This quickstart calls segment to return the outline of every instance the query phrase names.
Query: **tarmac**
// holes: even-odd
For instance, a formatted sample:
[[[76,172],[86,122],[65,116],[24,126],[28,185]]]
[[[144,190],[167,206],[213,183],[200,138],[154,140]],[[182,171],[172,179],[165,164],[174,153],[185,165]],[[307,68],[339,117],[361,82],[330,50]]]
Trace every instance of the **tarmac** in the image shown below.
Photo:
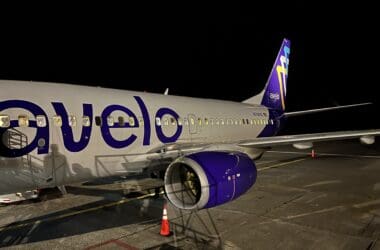
[[[107,179],[82,185],[66,186],[68,194],[61,196],[57,190],[47,190],[38,202],[29,201],[0,207],[0,246],[10,249],[380,249],[380,158],[380,142],[373,145],[362,145],[357,140],[317,143],[314,147],[315,156],[311,157],[311,150],[298,150],[290,146],[276,147],[265,153],[263,157],[257,161],[258,175],[256,184],[245,194],[231,202],[217,207],[196,212],[185,212],[168,205],[168,214],[172,236],[164,237],[159,234],[161,225],[163,207],[165,200],[162,195],[155,196],[154,189],[161,191],[162,181],[139,177]]]

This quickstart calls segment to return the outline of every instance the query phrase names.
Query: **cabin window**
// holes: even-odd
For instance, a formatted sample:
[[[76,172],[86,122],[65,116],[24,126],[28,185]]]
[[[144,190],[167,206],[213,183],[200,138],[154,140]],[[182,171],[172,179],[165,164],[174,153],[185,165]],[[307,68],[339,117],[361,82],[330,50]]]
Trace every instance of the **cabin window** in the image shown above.
[[[118,118],[118,123],[119,127],[124,127],[125,126],[125,122],[124,117],[120,116]]]
[[[102,126],[102,120],[100,116],[96,116],[95,118],[95,122],[96,126]]]
[[[274,123],[273,119],[270,119],[270,124],[273,125]]]
[[[135,121],[134,117],[129,117],[129,125],[133,127],[135,126]]]
[[[193,117],[191,117],[190,120],[190,124],[193,125],[195,124],[195,121]]]
[[[213,126],[214,124],[214,119],[212,118],[210,118],[210,125]]]
[[[215,124],[218,125],[219,125],[219,119],[215,118]]]
[[[70,115],[68,116],[69,122],[69,126],[74,127],[75,127],[77,123],[76,118],[74,115]]]
[[[139,125],[142,126],[144,125],[144,121],[142,117],[141,117],[137,120],[139,120]]]
[[[155,120],[156,120],[156,124],[157,126],[161,126],[161,119],[158,117],[156,117]]]
[[[114,117],[112,116],[108,116],[107,119],[107,126],[111,127],[114,126],[115,120],[114,122]]]
[[[241,123],[245,125],[245,119],[241,119],[243,120],[239,123],[241,124]]]
[[[176,125],[176,119],[172,117],[171,116],[170,121],[171,125]]]
[[[253,119],[250,119],[250,124],[253,125]]]
[[[84,127],[90,127],[91,123],[90,118],[89,116],[83,116],[82,118],[82,122]]]
[[[0,127],[5,128],[9,127],[10,125],[10,119],[8,115],[0,115]]]
[[[62,117],[57,115],[55,115],[54,117],[53,115],[53,120],[54,126],[59,127],[63,126],[62,125]]]
[[[29,120],[27,115],[19,115],[18,118],[18,123],[19,127],[28,127],[29,125]]]
[[[204,118],[204,122],[206,126],[207,125],[209,124],[208,118]]]
[[[169,121],[166,117],[163,121],[163,123],[166,127],[167,126],[169,125]]]
[[[238,125],[238,120],[235,120],[235,125]]]
[[[46,127],[47,123],[46,122],[46,117],[43,115],[37,115],[36,118],[37,127]]]
[[[202,124],[202,119],[200,118],[198,118],[198,123],[200,127]]]
[[[220,124],[223,125],[224,125],[224,119],[222,119],[224,118],[220,119]]]

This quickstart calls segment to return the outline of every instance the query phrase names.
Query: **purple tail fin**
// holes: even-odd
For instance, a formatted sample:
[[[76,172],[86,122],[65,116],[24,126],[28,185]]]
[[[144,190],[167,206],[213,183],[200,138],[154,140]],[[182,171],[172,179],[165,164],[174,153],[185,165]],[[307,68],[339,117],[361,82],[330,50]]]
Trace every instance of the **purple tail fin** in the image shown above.
[[[289,60],[290,48],[290,40],[284,39],[277,57],[270,74],[267,82],[262,92],[259,94],[244,101],[244,103],[255,104],[260,104],[270,108],[278,110],[284,112],[285,108],[286,88],[287,81]]]

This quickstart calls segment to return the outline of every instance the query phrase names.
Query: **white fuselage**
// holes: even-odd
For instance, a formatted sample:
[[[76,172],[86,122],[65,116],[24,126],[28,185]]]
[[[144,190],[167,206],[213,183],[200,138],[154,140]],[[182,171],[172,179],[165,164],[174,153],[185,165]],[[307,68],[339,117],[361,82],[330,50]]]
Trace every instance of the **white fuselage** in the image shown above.
[[[11,151],[0,155],[0,171],[1,175],[0,194],[20,190],[60,185],[105,176],[125,174],[130,166],[146,167],[150,162],[149,153],[156,153],[165,145],[205,145],[231,143],[259,136],[266,126],[279,126],[276,122],[269,120],[269,112],[266,107],[226,101],[193,98],[81,86],[33,82],[9,81],[0,81],[0,115],[9,117],[10,121],[18,124],[20,117],[29,121],[29,127],[14,126],[16,131],[1,140]],[[30,127],[39,113],[24,107],[16,107],[20,103],[28,107],[36,105],[46,113],[46,128]],[[26,153],[15,157],[9,154],[32,143],[35,138],[36,146]],[[75,118],[76,124],[69,126],[57,107],[63,107],[70,119]],[[89,123],[84,126],[84,103],[91,112]],[[45,130],[44,140],[37,138],[39,129],[43,135]],[[81,138],[84,128],[91,131]],[[57,120],[58,114],[62,120],[62,128]],[[10,136],[16,146],[9,144]],[[73,137],[65,132],[72,130]],[[101,120],[101,127],[95,120]],[[21,142],[25,136],[28,142]],[[24,135],[18,137],[17,132]],[[61,129],[66,125],[66,130]],[[102,126],[108,127],[102,130]]]

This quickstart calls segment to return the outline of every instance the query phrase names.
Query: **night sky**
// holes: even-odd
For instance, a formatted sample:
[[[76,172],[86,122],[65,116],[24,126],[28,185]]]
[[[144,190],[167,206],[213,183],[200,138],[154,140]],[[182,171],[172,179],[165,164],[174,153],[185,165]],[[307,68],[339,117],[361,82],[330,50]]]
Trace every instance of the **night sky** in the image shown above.
[[[0,47],[0,79],[9,79],[58,82],[162,93],[166,87],[170,87],[170,94],[241,101],[259,92],[265,83],[283,38],[288,38],[292,42],[287,93],[287,110],[291,111],[371,101],[375,106],[308,116],[290,119],[286,133],[330,131],[345,129],[380,128],[378,109],[379,62],[380,30],[376,25],[379,21],[374,12],[376,8],[372,6],[345,5],[345,9],[329,6],[312,5],[308,6],[302,3],[287,4],[276,9],[274,3],[259,7],[248,2],[235,1],[234,3],[201,5],[158,3],[141,6],[83,6],[75,8],[61,6],[39,11],[19,11],[2,17]]]

